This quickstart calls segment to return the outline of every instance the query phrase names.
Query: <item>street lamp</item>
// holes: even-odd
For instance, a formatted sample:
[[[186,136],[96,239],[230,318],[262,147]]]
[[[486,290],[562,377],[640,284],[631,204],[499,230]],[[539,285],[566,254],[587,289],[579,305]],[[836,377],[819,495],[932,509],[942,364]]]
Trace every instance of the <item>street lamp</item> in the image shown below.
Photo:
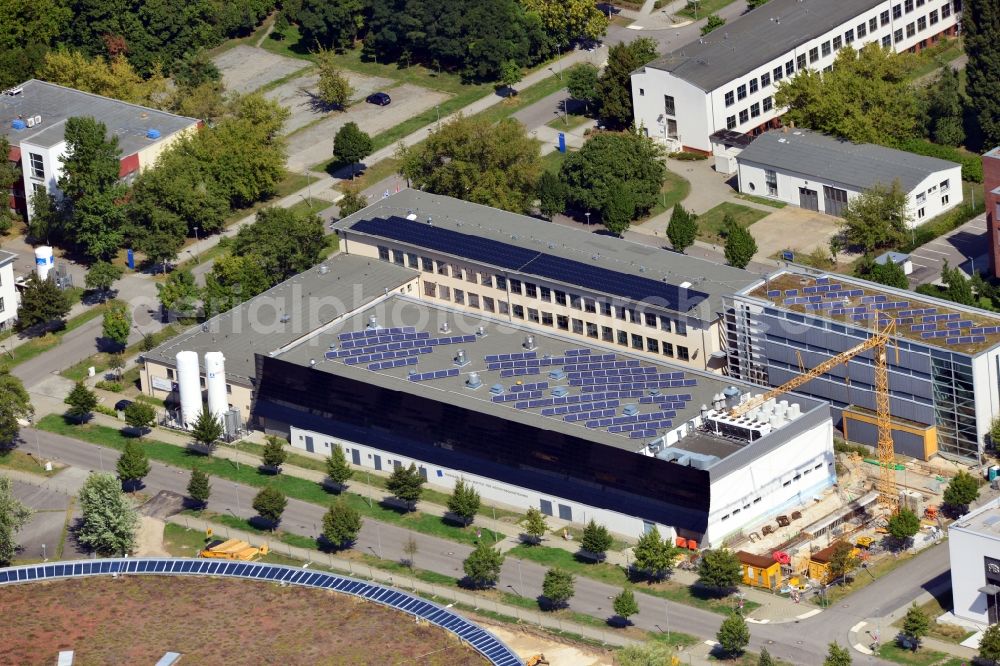
[[[585,212],[585,214],[587,221],[588,227],[590,223],[590,219],[591,213],[589,210]]]

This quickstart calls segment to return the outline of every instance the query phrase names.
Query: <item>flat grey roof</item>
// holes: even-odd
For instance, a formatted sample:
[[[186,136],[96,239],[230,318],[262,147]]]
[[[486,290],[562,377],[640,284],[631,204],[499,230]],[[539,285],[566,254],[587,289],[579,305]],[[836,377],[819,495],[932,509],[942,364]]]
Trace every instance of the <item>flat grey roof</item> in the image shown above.
[[[203,352],[220,351],[224,354],[227,379],[248,386],[255,373],[254,352],[266,354],[276,350],[367,304],[418,276],[416,271],[374,259],[340,254],[280,284],[237,307],[183,333],[144,355],[146,359],[172,367],[176,365],[176,354],[181,351],[197,351],[203,365]],[[280,321],[283,315],[291,317],[287,322]]]
[[[714,90],[791,51],[798,46],[825,33],[880,4],[882,0],[771,0],[765,4],[745,14],[696,41],[651,62],[646,67],[667,71],[707,92]]]
[[[117,136],[123,156],[130,155],[179,131],[196,124],[198,120],[89,93],[34,79],[20,85],[21,92],[16,95],[0,94],[0,130],[15,147],[24,141],[47,148],[64,140],[64,123],[70,117],[92,117],[106,125],[109,136]],[[41,115],[41,125],[21,130],[12,128],[12,121]],[[152,129],[160,131],[160,139],[155,140],[146,138],[147,131]]]
[[[1000,539],[1000,498],[990,501],[968,513],[954,522],[949,529],[955,529],[996,539]]]
[[[956,163],[872,144],[858,144],[805,129],[795,129],[790,131],[772,130],[761,134],[737,156],[737,162],[750,162],[780,170],[797,172],[820,180],[829,181],[863,189],[868,189],[879,183],[887,185],[898,179],[905,191],[910,192],[931,174],[960,166]]]
[[[627,275],[678,285],[689,281],[691,290],[707,294],[710,308],[717,307],[722,296],[743,288],[757,280],[758,276],[748,271],[607,235],[558,224],[449,197],[431,194],[412,189],[407,189],[389,196],[342,220],[335,225],[339,230],[357,233],[353,228],[356,223],[381,218],[415,216],[416,221],[426,223],[431,219],[434,227],[588,264]],[[494,265],[454,254],[470,263],[487,265],[505,271],[500,256]],[[566,281],[569,286],[582,287]],[[530,268],[523,273],[530,274]]]
[[[275,356],[283,360],[382,387],[415,394],[538,427],[637,452],[653,440],[700,415],[700,407],[729,386],[759,393],[761,389],[726,377],[632,355],[625,349],[580,341],[554,333],[428,303],[407,296],[393,294]],[[750,446],[747,442],[724,438],[700,431],[682,438],[674,447],[723,459]],[[595,427],[595,420],[621,417],[626,406],[632,404],[654,435],[631,437],[630,432],[612,433],[607,426]],[[588,380],[574,378],[573,372],[599,374],[616,370],[591,368],[592,363],[628,365],[639,370],[619,381],[637,388],[625,389],[618,383],[585,384]],[[822,401],[795,396],[805,412],[826,406]],[[679,385],[650,389],[653,378],[667,375]],[[466,385],[472,372],[477,374],[482,386],[473,390]],[[576,419],[579,414],[603,411],[602,417]],[[379,336],[395,336],[409,339],[384,343]],[[462,350],[468,363],[460,367],[455,359]],[[533,336],[534,349],[525,348],[525,337]],[[567,374],[560,379],[548,374],[559,369]],[[372,351],[377,345],[392,345],[388,351]],[[426,373],[449,373],[447,377],[429,378]],[[384,359],[371,359],[371,353],[388,354]],[[555,391],[566,391],[561,402],[557,400]],[[502,393],[494,395],[492,386],[502,386]],[[760,442],[783,433],[780,428]],[[650,378],[640,387],[638,376]],[[378,328],[369,328],[372,315]]]
[[[0,250],[0,266],[3,266],[14,261],[17,257],[17,255],[8,251]]]

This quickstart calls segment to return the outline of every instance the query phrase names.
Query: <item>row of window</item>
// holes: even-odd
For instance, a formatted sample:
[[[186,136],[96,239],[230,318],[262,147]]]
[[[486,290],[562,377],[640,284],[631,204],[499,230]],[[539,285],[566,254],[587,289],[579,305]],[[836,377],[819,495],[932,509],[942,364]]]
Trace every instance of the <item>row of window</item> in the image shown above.
[[[437,298],[475,309],[481,309],[486,312],[509,316],[544,326],[550,327],[610,343],[614,343],[637,350],[650,352],[685,361],[689,361],[690,355],[688,347],[621,330],[616,330],[611,327],[588,321],[517,304],[510,305],[505,301],[455,288],[424,281],[424,296]],[[655,322],[656,315],[644,313],[644,317],[631,320],[636,323],[647,322]],[[626,312],[631,312],[633,317],[638,317],[638,312],[625,309]]]
[[[823,463],[821,462],[816,464],[813,468],[808,468],[797,474],[792,478],[782,483],[783,488],[791,485],[791,483],[799,481],[804,475],[808,475],[814,470],[818,470],[823,467]],[[742,509],[738,507],[732,510],[731,513],[723,515],[720,519],[721,522],[729,519],[732,516],[738,515],[742,510],[746,510],[750,508],[752,504],[756,504],[760,502],[762,498],[757,496],[756,498],[742,506]]]
[[[687,335],[686,322],[651,312],[641,312],[637,309],[560,290],[513,278],[465,269],[455,265],[400,250],[378,246],[380,260],[391,261],[399,265],[421,270],[426,273],[434,273],[510,293],[591,313],[599,312],[604,316],[638,324],[683,336]],[[425,294],[431,296],[438,286],[425,280],[424,285]],[[462,294],[462,304],[467,304],[464,290],[455,289],[456,294]],[[468,294],[475,297],[478,304],[479,295]],[[440,290],[448,290],[442,284]],[[502,308],[508,307],[504,300]],[[500,314],[507,314],[504,308]],[[491,313],[497,310],[489,309]],[[488,299],[492,304],[493,298]]]
[[[743,124],[749,121],[750,118],[756,118],[773,109],[773,98],[770,96],[764,98],[761,102],[753,103],[750,107],[739,112],[739,124]],[[737,125],[737,115],[732,115],[727,118],[727,129],[734,129]]]

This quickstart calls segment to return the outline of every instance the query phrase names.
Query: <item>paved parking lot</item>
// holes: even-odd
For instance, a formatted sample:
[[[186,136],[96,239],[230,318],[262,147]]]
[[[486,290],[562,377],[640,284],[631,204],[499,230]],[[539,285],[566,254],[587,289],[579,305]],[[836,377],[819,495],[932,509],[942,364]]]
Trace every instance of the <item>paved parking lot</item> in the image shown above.
[[[911,287],[925,283],[939,283],[942,268],[946,260],[951,267],[957,266],[971,276],[974,270],[986,274],[989,264],[988,252],[989,246],[985,214],[977,217],[951,232],[934,240],[914,250],[910,255],[914,271],[908,276]]]
[[[28,523],[19,533],[17,538],[22,547],[18,557],[22,559],[41,559],[44,555],[51,559],[56,557],[58,544],[62,538],[70,500],[69,496],[55,489],[27,484],[16,480],[12,482],[15,497],[35,512]],[[73,539],[68,536],[64,546],[63,557],[67,559],[75,557],[79,554],[75,548]],[[74,510],[74,519],[79,514],[78,510]]]
[[[280,79],[311,65],[304,60],[277,55],[263,49],[245,45],[239,45],[214,57],[213,62],[221,72],[226,90],[244,93],[251,92],[273,81]]]
[[[265,93],[265,97],[271,99],[288,108],[291,114],[285,125],[285,133],[289,134],[332,113],[338,115],[337,111],[328,107],[316,97],[318,74],[310,74],[289,81]],[[368,76],[349,71],[343,71],[353,90],[352,102],[362,101],[373,92],[384,90],[396,82],[386,78]]]

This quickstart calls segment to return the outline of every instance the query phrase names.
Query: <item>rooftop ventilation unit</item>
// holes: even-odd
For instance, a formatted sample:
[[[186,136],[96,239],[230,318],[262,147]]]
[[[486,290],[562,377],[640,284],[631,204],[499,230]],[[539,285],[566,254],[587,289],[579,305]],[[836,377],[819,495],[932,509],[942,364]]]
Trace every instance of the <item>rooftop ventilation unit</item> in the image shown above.
[[[337,349],[337,345],[334,343],[329,345],[329,350],[335,350]]]
[[[692,285],[692,283],[688,281],[684,281],[678,286],[683,289],[689,289]]]
[[[408,213],[406,217],[407,220],[413,221],[417,219],[417,218],[416,214],[412,211],[408,211]]]
[[[529,335],[525,337],[522,345],[524,349],[531,351],[536,349],[535,339],[533,335]]]
[[[377,317],[374,315],[369,315],[367,327],[369,329],[378,329]]]
[[[411,369],[411,370],[408,371],[408,377],[412,377],[411,378],[419,374],[416,370]]]
[[[480,388],[482,386],[482,382],[477,372],[471,372],[468,377],[465,383],[466,387],[473,390]]]
[[[152,128],[147,130],[145,134],[146,138],[150,140],[156,140],[161,138],[161,132],[157,129]]]
[[[486,335],[486,330],[484,326],[479,326],[476,330],[476,335],[479,337],[485,337]]]
[[[490,393],[495,396],[498,396],[504,393],[505,389],[504,385],[498,383],[491,386],[490,389]]]
[[[462,367],[469,364],[469,361],[465,351],[460,349],[457,352],[454,358],[454,362],[456,366]]]
[[[567,375],[562,369],[557,368],[549,372],[548,375],[549,379],[557,381],[565,379]]]
[[[633,416],[638,414],[639,410],[637,405],[633,404],[627,404],[623,409],[623,416]]]
[[[662,393],[661,392],[658,388],[653,388],[648,391],[648,395],[653,397],[658,396]]]
[[[316,360],[314,359],[310,359],[310,366],[314,366],[316,364]]]
[[[319,273],[324,275],[328,273],[329,271],[329,267],[325,264],[324,264],[319,267]]]
[[[439,329],[441,333],[448,333],[450,330],[449,324],[447,322],[443,322],[445,323],[442,323]]]
[[[291,319],[290,315],[286,314],[283,314],[280,318],[279,322],[284,323],[288,323]]]
[[[569,393],[569,389],[565,386],[557,386],[552,389],[551,393],[553,397],[564,397]]]

